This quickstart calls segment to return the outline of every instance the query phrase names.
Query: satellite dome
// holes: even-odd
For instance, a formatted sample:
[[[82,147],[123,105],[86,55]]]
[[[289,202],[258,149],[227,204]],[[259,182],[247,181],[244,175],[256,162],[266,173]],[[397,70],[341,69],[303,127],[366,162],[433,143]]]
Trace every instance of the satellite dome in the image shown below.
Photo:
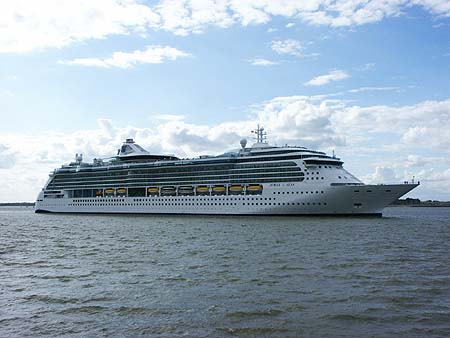
[[[247,140],[244,138],[240,140],[240,144],[243,149],[245,149],[245,148],[247,144]]]

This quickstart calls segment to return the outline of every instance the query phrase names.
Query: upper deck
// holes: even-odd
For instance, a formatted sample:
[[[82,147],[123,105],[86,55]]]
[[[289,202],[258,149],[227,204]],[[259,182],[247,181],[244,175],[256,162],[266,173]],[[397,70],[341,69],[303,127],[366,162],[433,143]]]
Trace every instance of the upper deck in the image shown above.
[[[151,154],[139,145],[135,143],[133,139],[127,139],[118,151],[116,156],[106,159],[94,159],[92,163],[83,162],[82,155],[77,154],[75,162],[65,165],[53,171],[58,174],[80,172],[89,172],[127,168],[139,168],[168,167],[190,165],[204,165],[257,162],[266,161],[297,160],[302,159],[306,165],[311,164],[324,164],[341,166],[343,163],[340,159],[334,156],[328,156],[324,152],[313,150],[298,146],[272,146],[267,143],[265,139],[264,128],[259,128],[255,131],[257,134],[257,142],[251,146],[247,148],[247,139],[242,139],[240,143],[242,148],[223,153],[219,155],[205,155],[195,158],[185,158],[181,159],[173,155],[161,155]]]

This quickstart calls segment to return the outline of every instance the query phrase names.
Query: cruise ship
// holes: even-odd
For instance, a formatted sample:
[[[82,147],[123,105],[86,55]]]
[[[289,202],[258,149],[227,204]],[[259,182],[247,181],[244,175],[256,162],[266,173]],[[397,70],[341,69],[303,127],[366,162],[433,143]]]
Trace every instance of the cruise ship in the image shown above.
[[[241,140],[239,149],[216,156],[203,156],[191,159],[181,159],[171,155],[158,155],[150,153],[128,138],[118,150],[117,155],[108,159],[94,159],[92,163],[83,162],[83,155],[77,154],[74,162],[54,170],[37,198],[35,205],[35,212],[81,213],[180,214],[237,215],[364,215],[381,216],[385,207],[417,186],[416,182],[403,182],[399,184],[367,185],[344,169],[342,160],[336,156],[298,146],[272,146],[267,143],[264,128],[259,127],[255,130],[256,142],[251,146],[247,146],[247,139]]]

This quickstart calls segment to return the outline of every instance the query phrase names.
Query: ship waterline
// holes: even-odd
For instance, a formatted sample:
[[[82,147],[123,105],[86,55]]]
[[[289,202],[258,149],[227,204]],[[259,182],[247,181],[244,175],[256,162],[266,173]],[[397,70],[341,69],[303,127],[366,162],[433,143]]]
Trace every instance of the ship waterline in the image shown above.
[[[36,212],[85,213],[191,214],[234,215],[381,215],[383,208],[416,187],[418,183],[366,185],[343,168],[343,162],[338,158],[302,147],[276,147],[266,144],[264,128],[256,129],[257,141],[252,147],[247,147],[245,139],[241,141],[241,149],[216,156],[205,156],[188,160],[166,155],[152,155],[129,139],[123,144],[117,156],[107,161],[96,159],[91,163],[83,163],[81,154],[76,156],[76,161],[55,170],[38,196],[35,207]]]

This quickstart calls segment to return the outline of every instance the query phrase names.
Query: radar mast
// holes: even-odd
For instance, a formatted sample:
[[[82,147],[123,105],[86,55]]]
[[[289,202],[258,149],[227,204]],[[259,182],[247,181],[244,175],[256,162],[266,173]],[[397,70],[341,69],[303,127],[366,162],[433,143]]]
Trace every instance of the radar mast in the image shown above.
[[[255,134],[256,134],[256,142],[259,143],[267,143],[267,133],[263,130],[266,130],[258,124],[256,130],[252,130],[251,132]]]

